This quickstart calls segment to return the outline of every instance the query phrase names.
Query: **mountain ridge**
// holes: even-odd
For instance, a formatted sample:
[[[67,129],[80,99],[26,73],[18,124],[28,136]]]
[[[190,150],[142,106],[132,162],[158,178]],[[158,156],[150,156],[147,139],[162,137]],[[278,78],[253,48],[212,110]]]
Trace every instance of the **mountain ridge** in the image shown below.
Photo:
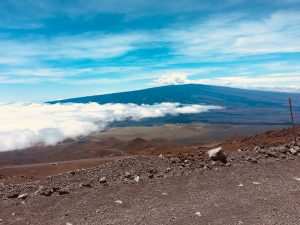
[[[195,121],[199,122],[216,123],[245,124],[289,124],[288,99],[290,97],[295,100],[293,103],[296,117],[300,112],[300,102],[295,101],[300,98],[300,93],[291,93],[253,90],[198,84],[186,84],[184,85],[173,85],[156,87],[133,91],[99,95],[87,96],[48,102],[49,104],[64,103],[86,103],[95,102],[100,104],[113,103],[122,103],[147,104],[151,105],[156,103],[169,102],[178,102],[182,104],[193,104],[216,105],[224,107],[226,109],[190,115],[171,116],[155,119],[142,120],[143,125],[147,124],[159,124],[168,122],[172,123],[177,122],[191,122]],[[120,125],[137,124],[137,122],[132,122],[124,121],[116,124]]]

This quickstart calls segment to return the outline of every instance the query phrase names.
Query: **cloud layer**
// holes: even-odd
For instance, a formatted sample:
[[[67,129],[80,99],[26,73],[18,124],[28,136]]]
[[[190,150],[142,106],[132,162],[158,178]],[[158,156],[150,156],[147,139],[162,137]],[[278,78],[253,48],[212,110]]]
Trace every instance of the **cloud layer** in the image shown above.
[[[160,78],[154,80],[150,85],[169,85],[194,84],[202,84],[222,86],[250,89],[261,90],[265,90],[283,92],[300,92],[300,72],[292,73],[275,73],[262,76],[234,76],[220,77],[207,79],[203,78],[199,79],[188,79],[193,74],[183,73],[177,72],[164,75]]]
[[[105,129],[111,123],[115,121],[132,120],[140,120],[146,118],[162,117],[168,115],[173,115],[204,112],[210,110],[219,109],[222,107],[207,105],[181,105],[178,103],[164,103],[152,105],[120,104],[107,104],[101,105],[96,103],[82,104],[56,104],[52,105],[48,104],[26,103],[14,103],[10,104],[0,104],[0,151],[6,151],[25,148],[41,143],[48,145],[53,145],[68,138],[75,138],[83,135],[87,135],[92,132]]]

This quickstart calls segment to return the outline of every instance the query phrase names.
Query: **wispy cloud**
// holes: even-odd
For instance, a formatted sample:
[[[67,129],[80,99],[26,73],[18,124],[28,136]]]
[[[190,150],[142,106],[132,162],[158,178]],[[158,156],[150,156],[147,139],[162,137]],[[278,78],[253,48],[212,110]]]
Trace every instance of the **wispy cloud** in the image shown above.
[[[298,11],[279,11],[258,19],[250,18],[238,14],[218,16],[207,21],[199,23],[183,29],[173,30],[169,30],[168,39],[173,41],[173,47],[176,53],[181,56],[202,60],[229,60],[251,55],[261,55],[275,53],[285,53],[300,52],[300,46],[297,44],[300,43],[300,15]]]
[[[240,0],[211,2],[210,0],[201,1],[193,0],[174,1],[116,0],[91,0],[88,4],[83,0],[77,0],[71,3],[61,0],[48,0],[42,1],[26,0],[22,1],[12,0],[0,1],[0,71],[0,85],[13,84],[24,84],[45,85],[46,83],[57,84],[94,86],[107,92],[110,86],[115,91],[115,84],[127,84],[121,89],[143,88],[153,80],[156,85],[190,82],[180,75],[185,75],[192,79],[212,79],[211,83],[220,83],[230,85],[236,84],[243,85],[245,77],[249,77],[248,82],[249,86],[259,85],[269,79],[269,86],[297,86],[296,79],[299,70],[300,42],[300,8],[297,0],[268,2],[262,1],[244,1]],[[285,78],[270,79],[270,74],[284,74]],[[220,79],[220,77],[235,77],[236,82],[228,78]],[[66,96],[74,95],[70,92]]]
[[[10,61],[6,58],[16,61],[16,62],[30,59],[34,61],[51,60],[82,59],[108,59],[121,56],[132,50],[136,49],[138,44],[144,42],[148,39],[147,35],[134,33],[119,34],[113,35],[115,34],[90,33],[77,35],[70,36],[70,35],[51,38],[41,37],[43,38],[32,38],[28,37],[23,39],[20,38],[16,40],[12,39],[4,39],[0,40],[0,46],[2,46],[0,50],[1,57],[0,58],[0,62]]]
[[[171,75],[162,77],[153,81],[153,84],[160,85],[169,85],[192,84],[190,83],[199,84],[203,84],[224,86],[249,89],[264,90],[276,91],[283,92],[300,92],[300,71],[293,73],[277,73],[269,74],[261,76],[231,76],[212,78],[193,79],[189,79],[189,75],[182,73],[178,73]]]

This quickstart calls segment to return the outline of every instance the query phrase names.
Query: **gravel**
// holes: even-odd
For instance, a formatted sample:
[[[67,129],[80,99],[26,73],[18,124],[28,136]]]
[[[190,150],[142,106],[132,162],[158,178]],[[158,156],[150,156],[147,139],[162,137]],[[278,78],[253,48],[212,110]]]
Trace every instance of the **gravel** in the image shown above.
[[[227,161],[225,162],[211,160],[205,152],[189,153],[185,154],[181,153],[174,156],[165,155],[117,160],[93,169],[85,169],[46,178],[32,183],[16,185],[0,185],[0,217],[3,224],[93,224],[218,224],[299,224],[300,218],[300,182],[300,160],[298,148],[288,144],[268,147],[256,146],[251,150],[245,150],[237,152],[226,152]],[[25,194],[27,198],[17,198]],[[290,149],[296,149],[296,153],[291,152]]]

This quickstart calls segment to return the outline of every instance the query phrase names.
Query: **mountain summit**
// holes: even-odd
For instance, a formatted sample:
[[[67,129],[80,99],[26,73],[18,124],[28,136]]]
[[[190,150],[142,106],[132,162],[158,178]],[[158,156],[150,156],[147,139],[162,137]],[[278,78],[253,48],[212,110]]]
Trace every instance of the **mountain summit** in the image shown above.
[[[224,107],[224,110],[215,111],[193,115],[182,115],[175,117],[170,117],[155,119],[148,119],[142,123],[181,122],[191,122],[195,121],[211,123],[249,124],[289,124],[288,106],[287,101],[289,97],[295,99],[300,99],[300,94],[252,90],[216,86],[197,84],[187,84],[185,85],[174,85],[150,88],[141,90],[117,93],[91,96],[81,97],[49,102],[50,104],[61,103],[84,103],[95,102],[100,104],[111,103],[119,103],[152,104],[166,102],[178,102],[182,104],[193,104],[216,105]],[[294,101],[294,108],[296,116],[300,111],[300,102]]]

